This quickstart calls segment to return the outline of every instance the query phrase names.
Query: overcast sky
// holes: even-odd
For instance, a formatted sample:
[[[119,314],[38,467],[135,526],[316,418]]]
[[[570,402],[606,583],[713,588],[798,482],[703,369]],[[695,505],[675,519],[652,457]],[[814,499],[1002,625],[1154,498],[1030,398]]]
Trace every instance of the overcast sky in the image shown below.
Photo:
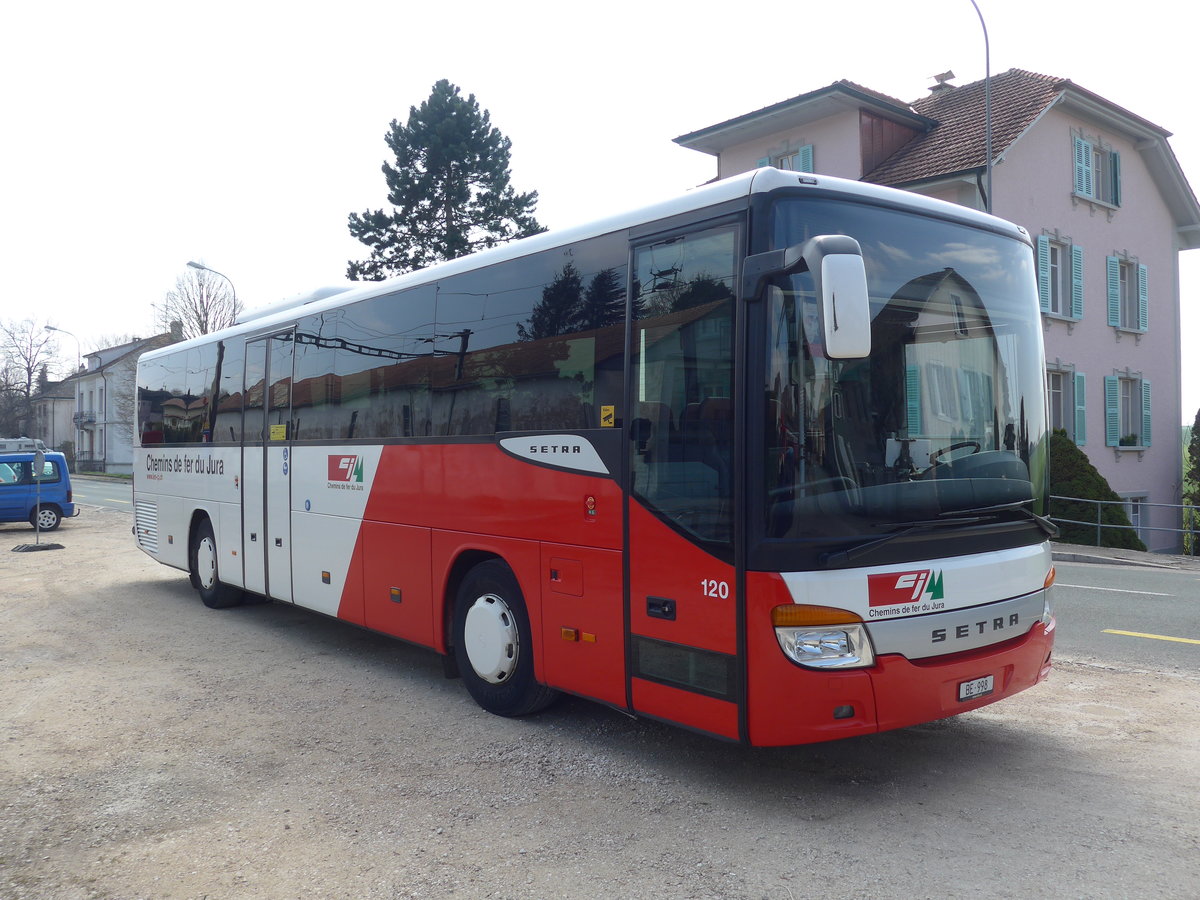
[[[6,4],[0,40],[0,282],[4,287],[0,318],[52,323],[77,335],[85,351],[107,336],[153,333],[153,310],[193,258],[227,274],[248,307],[344,280],[347,259],[365,257],[367,249],[347,236],[347,213],[385,206],[383,133],[445,77],[475,96],[513,143],[513,186],[539,192],[538,218],[551,228],[573,225],[685,190],[715,174],[713,158],[677,147],[671,138],[846,78],[906,101],[924,95],[933,74],[952,68],[960,85],[984,76],[984,45],[979,21],[969,0],[859,0],[853,3],[740,5],[699,0],[610,0],[592,5],[551,2],[255,2],[66,2]],[[1145,0],[1135,5],[1093,0],[1081,16],[1077,4],[979,0],[990,34],[992,74],[1014,67],[1070,79],[1175,133],[1171,143],[1187,175],[1200,186],[1200,126],[1194,94],[1195,34],[1178,19],[1179,3]],[[1200,291],[1200,250],[1182,254],[1185,364],[1182,420],[1190,423],[1200,402],[1200,316],[1193,311]],[[59,355],[73,362],[75,343],[64,336]]]

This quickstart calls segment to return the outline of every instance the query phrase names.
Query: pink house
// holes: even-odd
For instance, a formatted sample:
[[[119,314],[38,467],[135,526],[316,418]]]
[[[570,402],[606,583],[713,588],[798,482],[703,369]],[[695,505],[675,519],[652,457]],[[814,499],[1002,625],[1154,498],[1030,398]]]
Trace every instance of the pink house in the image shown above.
[[[1170,147],[1168,131],[1067,80],[1014,69],[992,77],[992,212],[1024,226],[1035,242],[1046,351],[1050,415],[1053,427],[1065,429],[1127,504],[1127,510],[1149,549],[1170,550],[1179,545],[1177,534],[1154,529],[1178,527],[1177,512],[1144,504],[1179,504],[1182,477],[1178,252],[1200,246],[1200,206]],[[926,96],[910,104],[845,80],[674,139],[679,145],[716,156],[718,178],[769,165],[891,185],[979,209],[986,208],[985,82],[955,87],[948,72]]]

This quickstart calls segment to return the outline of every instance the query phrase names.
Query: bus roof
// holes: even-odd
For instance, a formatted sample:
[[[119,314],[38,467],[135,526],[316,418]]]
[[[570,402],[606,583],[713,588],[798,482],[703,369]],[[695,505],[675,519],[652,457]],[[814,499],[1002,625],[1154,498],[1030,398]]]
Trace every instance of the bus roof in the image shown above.
[[[263,330],[292,320],[301,308],[311,314],[356,301],[425,284],[466,271],[555,248],[643,224],[669,218],[756,194],[787,188],[808,188],[845,194],[847,198],[889,203],[920,213],[954,219],[1005,233],[1016,239],[1029,242],[1027,231],[1003,219],[963,206],[898,189],[847,179],[764,167],[701,186],[657,203],[579,226],[550,231],[385,280],[349,284],[339,287],[326,287],[269,304],[243,314],[234,325],[217,332],[148,352],[143,357],[150,359],[235,334]]]

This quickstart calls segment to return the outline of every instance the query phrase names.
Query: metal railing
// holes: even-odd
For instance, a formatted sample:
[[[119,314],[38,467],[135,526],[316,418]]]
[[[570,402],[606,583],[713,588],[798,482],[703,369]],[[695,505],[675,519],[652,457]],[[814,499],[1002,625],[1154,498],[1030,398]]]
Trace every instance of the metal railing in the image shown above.
[[[104,472],[106,469],[106,461],[101,455],[90,452],[81,452],[76,455],[76,471],[81,472]]]
[[[1110,501],[1051,495],[1051,513],[1049,517],[1055,524],[1074,524],[1094,528],[1095,546],[1101,546],[1101,535],[1104,530],[1131,531],[1140,538],[1148,532],[1165,532],[1177,535],[1186,552],[1200,556],[1200,507],[1183,504],[1171,504],[1124,500]],[[1053,514],[1054,501],[1088,504],[1095,507],[1095,516],[1087,520],[1065,518]],[[1119,506],[1127,515],[1132,505],[1136,505],[1139,511],[1139,522],[1135,524],[1119,524],[1102,521],[1104,506]],[[1168,516],[1174,525],[1148,524],[1147,519],[1163,519]],[[1158,510],[1172,510],[1165,514],[1154,512]]]

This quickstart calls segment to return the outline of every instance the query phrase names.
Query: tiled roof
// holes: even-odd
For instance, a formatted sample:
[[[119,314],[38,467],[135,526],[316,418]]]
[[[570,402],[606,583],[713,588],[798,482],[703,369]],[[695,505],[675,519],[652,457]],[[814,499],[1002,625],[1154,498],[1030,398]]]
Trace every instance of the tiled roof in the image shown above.
[[[934,91],[910,105],[913,111],[938,123],[931,131],[917,136],[872,171],[864,175],[863,180],[886,185],[899,185],[984,167],[985,163],[985,84],[982,80],[967,85]],[[1074,87],[1069,80],[1042,75],[1014,68],[991,78],[993,158],[1002,153],[1068,87]]]

